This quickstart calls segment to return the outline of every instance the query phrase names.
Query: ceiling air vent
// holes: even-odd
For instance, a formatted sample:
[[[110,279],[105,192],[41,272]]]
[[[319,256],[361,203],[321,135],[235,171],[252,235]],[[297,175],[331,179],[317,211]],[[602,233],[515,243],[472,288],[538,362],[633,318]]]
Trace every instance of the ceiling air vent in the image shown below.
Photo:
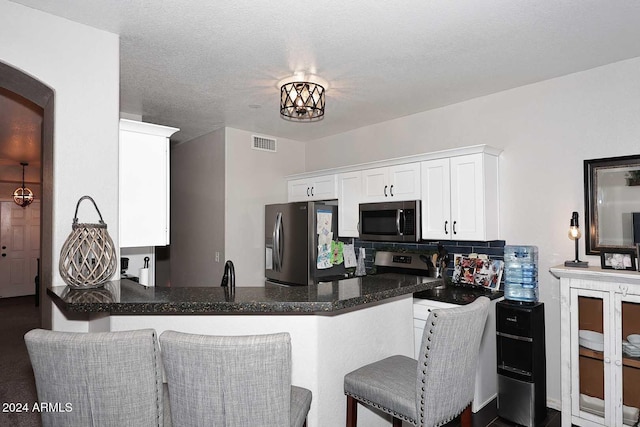
[[[253,135],[252,137],[253,143],[252,148],[256,150],[267,151],[272,152],[276,152],[276,139],[269,138],[258,136]]]

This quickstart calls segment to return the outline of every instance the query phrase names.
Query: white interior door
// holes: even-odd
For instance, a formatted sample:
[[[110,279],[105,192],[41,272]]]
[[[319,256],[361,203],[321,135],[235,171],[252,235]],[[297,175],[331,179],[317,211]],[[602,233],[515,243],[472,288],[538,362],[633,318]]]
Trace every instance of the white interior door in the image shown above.
[[[39,257],[40,243],[40,202],[35,202],[24,209],[13,202],[0,202],[0,297],[12,297],[26,295],[33,295],[35,291],[35,277],[37,273],[37,261]]]

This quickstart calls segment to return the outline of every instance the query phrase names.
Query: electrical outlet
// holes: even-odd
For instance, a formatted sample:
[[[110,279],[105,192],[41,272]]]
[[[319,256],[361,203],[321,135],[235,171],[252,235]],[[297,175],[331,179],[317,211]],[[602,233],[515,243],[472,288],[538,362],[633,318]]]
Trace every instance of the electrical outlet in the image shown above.
[[[220,252],[216,251],[215,254],[215,262],[220,262]]]

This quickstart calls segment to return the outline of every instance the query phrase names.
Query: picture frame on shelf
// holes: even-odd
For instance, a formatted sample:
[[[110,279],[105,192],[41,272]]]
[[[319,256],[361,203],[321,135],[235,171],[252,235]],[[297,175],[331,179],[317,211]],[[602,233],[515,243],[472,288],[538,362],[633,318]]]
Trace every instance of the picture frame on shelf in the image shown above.
[[[601,253],[601,269],[627,270],[636,271],[636,265],[637,249],[633,250],[628,250],[616,249],[609,251],[603,250]]]

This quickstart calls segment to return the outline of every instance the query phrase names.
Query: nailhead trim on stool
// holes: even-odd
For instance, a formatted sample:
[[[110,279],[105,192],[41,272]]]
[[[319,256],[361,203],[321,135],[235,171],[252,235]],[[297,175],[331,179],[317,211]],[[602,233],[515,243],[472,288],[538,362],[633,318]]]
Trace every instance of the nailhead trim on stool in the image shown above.
[[[398,413],[376,403],[360,397],[351,393],[345,393],[345,394],[354,398],[360,402],[366,405],[374,407],[382,411],[395,417],[411,423],[416,426],[416,420],[406,416]]]

